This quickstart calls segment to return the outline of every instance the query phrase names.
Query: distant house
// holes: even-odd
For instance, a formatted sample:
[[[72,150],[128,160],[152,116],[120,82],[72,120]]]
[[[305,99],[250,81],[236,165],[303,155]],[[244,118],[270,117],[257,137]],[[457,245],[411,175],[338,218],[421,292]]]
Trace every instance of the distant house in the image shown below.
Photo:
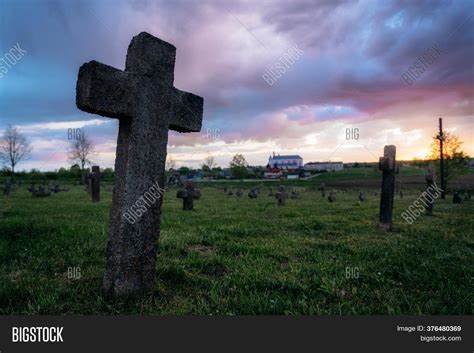
[[[274,168],[275,167],[284,170],[294,170],[303,167],[303,158],[298,155],[275,155],[275,153],[272,153],[274,154],[269,156],[268,164],[269,166]]]
[[[269,165],[268,165],[264,172],[264,178],[269,179],[279,179],[283,176],[283,172],[280,168],[276,167],[272,167]]]
[[[344,166],[343,167],[343,162],[331,162],[327,161],[329,162],[310,162],[305,164],[304,167],[306,170],[313,171],[329,171],[327,172],[335,171],[339,171],[343,170]]]

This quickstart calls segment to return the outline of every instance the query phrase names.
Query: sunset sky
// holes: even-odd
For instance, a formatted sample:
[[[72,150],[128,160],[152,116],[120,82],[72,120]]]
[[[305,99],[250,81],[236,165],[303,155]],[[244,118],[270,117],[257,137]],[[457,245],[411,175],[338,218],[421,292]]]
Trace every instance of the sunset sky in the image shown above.
[[[437,128],[438,118],[443,117],[446,130],[455,132],[464,142],[463,147],[468,154],[474,155],[473,125],[474,1],[213,1],[47,1],[1,0],[0,5],[0,57],[17,44],[27,53],[0,78],[0,133],[9,123],[21,129],[33,146],[32,158],[18,166],[18,170],[34,168],[50,170],[71,165],[65,153],[68,142],[67,128],[84,128],[93,140],[98,152],[93,161],[103,167],[114,166],[118,121],[82,112],[75,106],[75,88],[79,66],[93,59],[124,70],[127,47],[133,36],[145,31],[177,46],[174,87],[203,96],[204,100],[204,117],[202,133],[182,134],[170,132],[168,153],[179,165],[198,167],[208,155],[214,156],[220,166],[225,167],[235,153],[242,153],[250,165],[266,165],[269,153],[300,154],[305,161],[376,161],[387,143],[396,145],[399,160],[427,157],[432,136]],[[295,45],[304,52],[271,87],[261,76],[286,52]],[[442,53],[424,68],[424,72],[410,86],[402,77],[415,62],[434,46]],[[359,140],[346,140],[346,128],[359,128]]]

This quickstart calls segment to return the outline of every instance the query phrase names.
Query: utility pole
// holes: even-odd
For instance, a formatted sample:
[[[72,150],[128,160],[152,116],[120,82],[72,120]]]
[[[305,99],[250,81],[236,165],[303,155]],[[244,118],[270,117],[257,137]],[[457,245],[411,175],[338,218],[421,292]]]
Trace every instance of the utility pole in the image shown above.
[[[439,118],[439,133],[437,137],[439,139],[440,143],[440,168],[441,188],[442,190],[441,194],[441,198],[445,200],[445,191],[446,187],[445,182],[444,165],[443,148],[443,142],[444,138],[442,126],[442,118]]]

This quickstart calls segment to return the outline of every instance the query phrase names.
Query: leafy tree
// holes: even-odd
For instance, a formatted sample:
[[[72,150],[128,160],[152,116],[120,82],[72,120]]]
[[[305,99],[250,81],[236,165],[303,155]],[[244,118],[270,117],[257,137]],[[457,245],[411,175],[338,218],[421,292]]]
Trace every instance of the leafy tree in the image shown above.
[[[80,166],[77,164],[73,164],[70,168],[71,173],[72,172],[76,172],[78,171],[80,172],[81,170]]]
[[[182,167],[181,167],[177,170],[180,175],[188,175],[188,174],[190,170],[190,168],[184,166]]]
[[[230,168],[234,177],[238,179],[244,179],[247,175],[247,163],[243,155],[241,154],[237,154],[235,155],[234,155],[230,163]]]
[[[454,179],[462,174],[466,173],[468,169],[469,157],[465,153],[460,146],[464,143],[453,133],[443,131],[443,150],[444,166],[446,178],[446,189],[447,187],[447,182]],[[440,147],[438,135],[435,135],[431,144],[431,159],[435,160],[435,166],[439,171],[440,165]]]

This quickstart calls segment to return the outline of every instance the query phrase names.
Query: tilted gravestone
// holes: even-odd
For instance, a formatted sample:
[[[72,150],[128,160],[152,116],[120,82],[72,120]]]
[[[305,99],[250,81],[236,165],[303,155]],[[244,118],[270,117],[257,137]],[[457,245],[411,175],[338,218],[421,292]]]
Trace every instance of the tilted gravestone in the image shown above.
[[[251,189],[248,194],[248,197],[252,199],[254,199],[258,197],[257,190],[255,189]]]
[[[335,192],[331,190],[329,193],[328,197],[328,201],[331,202],[331,203],[336,201],[336,194]]]
[[[54,184],[51,190],[53,193],[57,193],[60,192],[60,187],[58,183],[54,183]]]
[[[295,190],[294,192],[292,189],[290,198],[294,199],[298,199],[300,195],[298,191]]]
[[[427,190],[431,190],[435,182],[434,166],[429,166],[427,169],[425,177],[426,182],[427,186]],[[434,199],[430,194],[430,198],[426,197],[426,201],[427,205],[426,211],[427,215],[432,216],[433,214]]]
[[[51,191],[48,185],[47,189],[44,185],[39,185],[38,189],[35,189],[33,183],[33,187],[31,190],[32,196],[35,197],[46,197],[51,196]]]
[[[277,200],[277,205],[280,206],[284,206],[285,204],[285,200],[287,199],[288,195],[285,189],[285,187],[281,186],[278,188],[278,192],[275,193],[275,197]]]
[[[92,166],[92,172],[89,176],[89,178],[91,185],[91,190],[92,202],[100,202],[100,181],[101,177],[100,172],[100,167],[98,166]]]
[[[195,199],[199,199],[201,197],[201,193],[199,189],[195,188],[194,184],[193,183],[188,181],[184,190],[179,190],[177,193],[177,198],[181,198],[183,201],[183,210],[193,210],[194,201]]]
[[[124,215],[154,184],[164,188],[166,152],[169,129],[181,132],[199,132],[202,124],[203,99],[193,94],[181,91],[173,87],[176,47],[147,33],[143,32],[133,38],[128,48],[124,72],[94,60],[82,65],[79,71],[76,92],[76,105],[83,111],[119,120],[115,168],[115,182],[110,219],[106,267],[103,283],[104,290],[108,293],[119,295],[128,295],[150,290],[154,287],[157,246],[160,230],[160,213],[162,198],[148,208],[137,222],[131,223],[125,219]]]
[[[396,156],[396,147],[393,145],[388,145],[384,147],[384,157],[380,157],[379,162],[379,168],[383,173],[382,177],[381,192],[379,227],[384,230],[390,230],[392,226],[392,219],[395,183],[395,174],[397,173]]]

